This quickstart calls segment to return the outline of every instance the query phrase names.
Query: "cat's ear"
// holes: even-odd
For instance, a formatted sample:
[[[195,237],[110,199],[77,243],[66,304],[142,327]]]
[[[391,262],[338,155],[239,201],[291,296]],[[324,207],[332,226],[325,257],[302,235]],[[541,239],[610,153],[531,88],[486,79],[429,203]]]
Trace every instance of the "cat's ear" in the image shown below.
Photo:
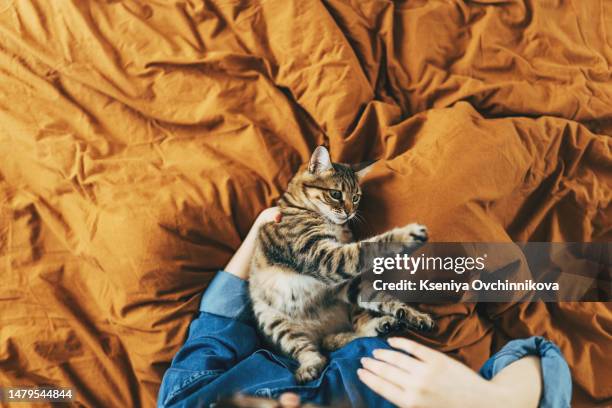
[[[318,146],[314,151],[309,162],[308,171],[313,174],[319,174],[323,172],[332,168],[332,164],[328,150],[323,146]]]
[[[361,182],[366,175],[370,172],[376,162],[376,160],[372,161],[369,161],[356,164],[352,164],[351,167],[354,170],[357,177],[360,182]]]

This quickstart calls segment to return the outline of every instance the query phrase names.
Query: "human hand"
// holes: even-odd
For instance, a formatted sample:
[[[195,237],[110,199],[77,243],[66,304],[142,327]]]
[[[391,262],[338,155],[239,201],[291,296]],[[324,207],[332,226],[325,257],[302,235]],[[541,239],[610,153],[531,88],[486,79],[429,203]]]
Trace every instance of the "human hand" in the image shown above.
[[[439,352],[411,340],[400,338],[389,338],[388,343],[393,347],[411,354],[409,355],[395,350],[378,349],[373,352],[374,358],[361,358],[364,369],[359,369],[357,373],[361,381],[378,394],[402,408],[425,407],[442,407],[446,408],[459,407],[490,407],[492,401],[499,401],[504,390],[495,383],[487,381],[463,364]]]
[[[215,404],[215,407],[224,408],[301,408],[299,407],[308,408],[314,408],[318,406],[311,404],[301,405],[300,396],[294,393],[286,392],[279,397],[278,401],[273,399],[256,397],[244,395],[236,395],[230,398],[224,399]]]
[[[252,229],[257,226],[257,228],[266,223],[274,221],[279,223],[281,219],[281,215],[279,207],[274,207],[270,207],[263,210],[257,217],[254,223]]]
[[[279,398],[279,404],[280,404],[282,408],[299,408],[301,405],[300,398],[298,394],[287,392],[282,394]]]

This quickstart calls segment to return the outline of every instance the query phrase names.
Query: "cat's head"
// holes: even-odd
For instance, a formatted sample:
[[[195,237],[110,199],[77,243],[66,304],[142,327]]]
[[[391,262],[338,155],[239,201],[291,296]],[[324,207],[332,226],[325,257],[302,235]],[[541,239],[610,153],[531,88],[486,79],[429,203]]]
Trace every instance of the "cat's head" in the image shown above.
[[[312,155],[307,169],[299,173],[291,180],[285,193],[279,203],[280,207],[287,206],[302,207],[319,213],[335,224],[343,224],[355,216],[362,194],[359,181],[369,169],[368,167],[356,173],[350,166],[338,163],[332,163],[327,148],[320,146],[315,149]]]

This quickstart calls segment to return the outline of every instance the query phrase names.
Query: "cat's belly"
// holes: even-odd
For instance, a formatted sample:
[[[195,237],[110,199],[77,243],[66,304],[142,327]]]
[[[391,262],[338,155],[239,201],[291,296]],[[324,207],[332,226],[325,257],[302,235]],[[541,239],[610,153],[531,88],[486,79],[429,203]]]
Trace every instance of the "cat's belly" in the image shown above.
[[[258,271],[251,276],[250,289],[254,310],[267,314],[272,313],[282,315],[288,320],[294,321],[302,326],[306,330],[315,335],[321,336],[325,334],[341,332],[350,329],[349,312],[349,305],[336,299],[329,286],[311,277],[278,268],[267,268]]]

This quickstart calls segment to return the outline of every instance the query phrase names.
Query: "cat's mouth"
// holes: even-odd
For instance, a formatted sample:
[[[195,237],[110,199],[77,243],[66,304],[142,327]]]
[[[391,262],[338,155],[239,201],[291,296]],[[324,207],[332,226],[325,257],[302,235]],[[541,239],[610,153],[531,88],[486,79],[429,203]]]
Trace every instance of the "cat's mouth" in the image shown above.
[[[332,213],[327,215],[329,216],[328,217],[333,223],[341,225],[344,224],[354,217],[355,213],[348,215],[340,215]]]

